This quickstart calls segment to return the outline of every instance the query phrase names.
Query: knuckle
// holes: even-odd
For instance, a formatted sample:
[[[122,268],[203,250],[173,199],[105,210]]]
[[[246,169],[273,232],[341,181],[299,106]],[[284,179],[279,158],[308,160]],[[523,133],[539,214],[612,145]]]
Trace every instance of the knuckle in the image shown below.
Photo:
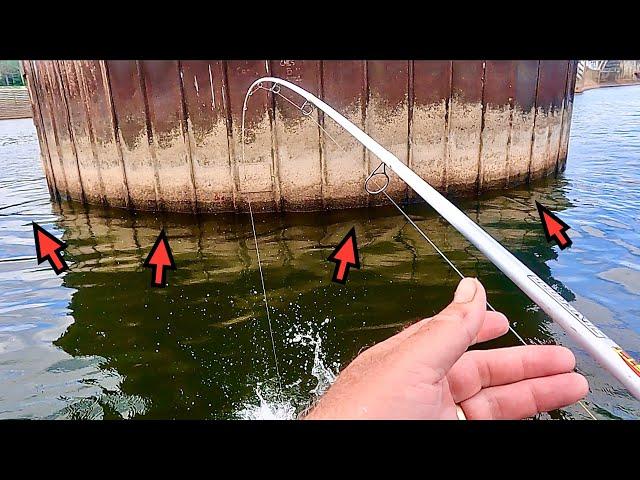
[[[442,312],[434,317],[433,322],[461,322],[464,317],[463,313],[456,310],[449,310],[447,309]]]

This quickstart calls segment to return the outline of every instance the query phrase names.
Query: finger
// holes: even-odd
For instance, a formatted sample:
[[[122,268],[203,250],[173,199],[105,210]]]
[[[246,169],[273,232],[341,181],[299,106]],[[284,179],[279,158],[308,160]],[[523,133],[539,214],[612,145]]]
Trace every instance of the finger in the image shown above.
[[[524,380],[516,383],[488,388],[481,391],[476,395],[460,404],[468,419],[521,419],[576,403],[588,394],[588,383],[582,375],[573,372],[544,377]]]
[[[404,340],[402,351],[411,365],[430,370],[436,373],[434,381],[440,380],[475,340],[479,333],[484,322],[486,311],[486,296],[484,288],[476,279],[465,278],[459,284],[454,297],[454,301],[441,312],[423,325],[412,335]]]
[[[470,398],[485,388],[518,382],[522,380],[553,375],[570,372],[575,368],[575,358],[572,352],[565,347],[550,345],[531,345],[480,351],[466,352],[451,369],[447,375],[452,394],[456,403]]]
[[[482,327],[473,343],[479,343],[491,340],[499,337],[507,332],[509,328],[509,323],[507,319],[502,313],[490,311],[486,311],[484,321]],[[385,341],[390,343],[400,341],[405,339],[417,332],[424,325],[436,317],[429,317],[416,322]]]
[[[505,315],[499,312],[487,311],[485,317],[483,324],[474,341],[472,344],[485,342],[499,337],[505,334],[509,329],[509,323]]]
[[[496,312],[486,311],[484,321],[480,331],[472,343],[472,344],[479,343],[494,339],[504,334],[509,330],[509,322],[503,314]],[[423,326],[435,317],[429,317],[416,322],[394,335],[368,349],[371,352],[383,353],[390,350],[407,338],[414,334]]]

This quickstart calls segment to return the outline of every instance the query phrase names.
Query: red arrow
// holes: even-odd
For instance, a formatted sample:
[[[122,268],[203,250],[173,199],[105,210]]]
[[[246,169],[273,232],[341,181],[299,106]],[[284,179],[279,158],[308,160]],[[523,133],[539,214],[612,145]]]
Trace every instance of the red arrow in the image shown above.
[[[328,260],[336,263],[332,279],[332,281],[345,285],[350,267],[353,266],[358,269],[360,268],[355,229],[353,226],[348,233],[331,254],[328,258]]]
[[[572,240],[567,236],[566,231],[571,228],[548,209],[536,201],[536,205],[543,225],[544,232],[548,242],[555,240],[560,249],[563,250],[572,245]]]
[[[176,271],[176,266],[172,254],[164,229],[163,229],[157,239],[145,261],[143,266],[153,268],[152,272],[151,287],[166,287],[166,269],[169,268]]]
[[[69,268],[60,252],[68,247],[64,241],[59,240],[40,226],[32,221],[34,234],[37,259],[38,265],[47,260],[57,275],[65,271]]]

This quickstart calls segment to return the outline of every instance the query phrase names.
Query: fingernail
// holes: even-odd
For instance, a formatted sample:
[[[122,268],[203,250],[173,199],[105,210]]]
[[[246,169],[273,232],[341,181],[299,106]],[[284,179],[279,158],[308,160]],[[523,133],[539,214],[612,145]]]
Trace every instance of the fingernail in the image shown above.
[[[477,288],[477,284],[475,279],[471,278],[464,278],[459,284],[456,290],[454,297],[454,303],[465,303],[470,302],[474,298]]]

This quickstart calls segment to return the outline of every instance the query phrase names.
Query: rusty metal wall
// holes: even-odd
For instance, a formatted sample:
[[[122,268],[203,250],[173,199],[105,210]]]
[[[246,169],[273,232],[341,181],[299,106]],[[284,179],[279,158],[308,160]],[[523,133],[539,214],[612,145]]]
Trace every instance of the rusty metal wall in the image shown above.
[[[259,76],[272,75],[297,83],[336,108],[439,190],[460,195],[509,186],[551,174],[565,168],[576,70],[576,61],[308,61],[296,60],[195,61],[23,61],[41,148],[43,165],[52,194],[73,200],[134,209],[194,212],[246,210],[248,198],[260,210],[315,210],[380,204],[383,198],[365,194],[362,182],[379,161],[319,110],[305,116],[279,96],[260,89],[251,97],[246,114],[245,160],[241,156],[241,121],[244,96],[249,85]],[[397,200],[415,200],[415,194],[393,173],[388,191]]]

